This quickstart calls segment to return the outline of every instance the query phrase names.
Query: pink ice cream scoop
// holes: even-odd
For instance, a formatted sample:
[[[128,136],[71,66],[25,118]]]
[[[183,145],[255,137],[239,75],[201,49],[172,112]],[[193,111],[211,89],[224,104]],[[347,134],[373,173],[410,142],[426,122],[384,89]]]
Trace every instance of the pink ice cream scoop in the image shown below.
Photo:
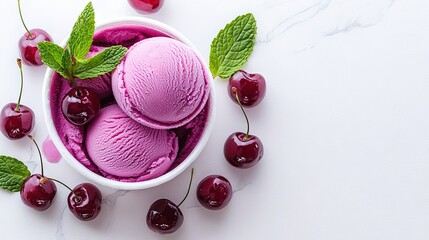
[[[133,45],[128,51],[123,60],[112,74],[112,89],[116,100],[121,109],[134,120],[149,127],[160,129],[168,129],[182,126],[189,122],[201,112],[209,97],[209,74],[202,61],[190,47],[179,41],[165,37],[155,37],[145,39]]]
[[[151,179],[159,176],[163,174],[169,169],[177,155],[178,149],[178,139],[174,132],[167,130],[152,129],[140,124],[129,117],[115,104],[102,108],[96,117],[88,126],[85,140],[88,153],[95,165],[104,173],[122,178],[135,178],[139,180]]]

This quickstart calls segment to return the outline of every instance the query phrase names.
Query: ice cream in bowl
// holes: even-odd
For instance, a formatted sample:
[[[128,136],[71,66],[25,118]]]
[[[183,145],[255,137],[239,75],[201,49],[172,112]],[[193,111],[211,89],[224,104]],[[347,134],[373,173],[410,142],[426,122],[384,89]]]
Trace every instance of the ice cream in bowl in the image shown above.
[[[100,109],[89,123],[82,125],[73,124],[65,118],[62,109],[63,98],[74,86],[56,71],[48,68],[45,77],[43,89],[43,104],[44,116],[50,137],[63,157],[73,168],[93,182],[116,189],[133,190],[153,187],[173,179],[195,161],[207,142],[212,129],[214,108],[212,78],[207,66],[197,49],[181,34],[167,25],[154,20],[137,17],[128,17],[103,22],[97,25],[88,57],[94,56],[108,47],[119,45],[126,47],[127,52],[115,69],[110,72],[90,79],[76,80],[77,86],[89,89],[97,95],[100,101]],[[65,40],[61,46],[67,45]]]

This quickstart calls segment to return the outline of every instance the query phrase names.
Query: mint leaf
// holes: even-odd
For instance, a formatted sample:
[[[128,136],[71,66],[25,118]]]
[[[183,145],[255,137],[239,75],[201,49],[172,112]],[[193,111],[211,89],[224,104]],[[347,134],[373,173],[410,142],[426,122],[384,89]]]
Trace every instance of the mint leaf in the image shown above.
[[[73,70],[73,62],[71,52],[69,48],[66,48],[62,57],[61,61],[66,73],[68,77],[65,77],[70,80],[73,78],[72,68]]]
[[[113,70],[119,63],[127,52],[127,48],[120,46],[114,46],[105,49],[101,52],[91,58],[83,60],[77,60],[76,67],[74,71],[74,75],[80,79],[84,79],[93,78],[109,72]]]
[[[89,51],[92,44],[95,27],[95,15],[93,7],[91,2],[89,2],[83,11],[78,18],[74,25],[69,39],[67,44],[70,49],[72,55],[77,59],[84,59]]]
[[[53,43],[44,41],[46,42],[39,42],[37,45],[42,60],[45,65],[53,69],[66,79],[70,76],[67,73],[67,72],[63,66],[62,60],[64,52],[64,49],[57,45]]]
[[[119,63],[124,56],[127,50],[125,47],[119,46],[115,46],[105,49],[104,51],[89,59],[85,59],[92,45],[95,28],[95,13],[91,2],[89,2],[74,25],[73,29],[69,38],[65,49],[55,44],[46,42],[42,43],[39,43],[42,61],[49,67],[57,71],[60,75],[69,80],[76,85],[74,81],[75,77],[82,79],[93,78],[113,70]]]
[[[211,44],[209,67],[213,77],[219,76],[223,78],[227,78],[242,67],[247,61],[251,53],[252,53],[255,42],[256,34],[256,21],[253,14],[249,13],[244,15],[239,16],[223,28],[213,40]]]
[[[14,192],[19,192],[24,181],[30,174],[30,173],[26,165],[25,165],[20,161],[14,158],[7,156],[2,155],[0,158],[0,188]]]

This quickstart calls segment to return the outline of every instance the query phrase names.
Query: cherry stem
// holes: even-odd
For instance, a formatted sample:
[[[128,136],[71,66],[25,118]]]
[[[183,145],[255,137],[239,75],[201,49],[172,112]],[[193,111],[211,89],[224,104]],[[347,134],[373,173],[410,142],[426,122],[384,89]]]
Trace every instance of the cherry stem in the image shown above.
[[[247,126],[246,134],[244,138],[244,141],[247,141],[248,139],[249,132],[250,130],[250,126],[248,118],[238,96],[237,89],[236,87],[232,87],[232,90],[235,95],[235,97],[245,117]]]
[[[81,197],[75,194],[75,192],[67,185],[61,181],[53,178],[46,178],[48,179],[56,182],[62,185],[68,189],[77,199],[78,197],[78,201],[81,201]]]
[[[187,192],[183,199],[182,200],[178,205],[179,208],[184,201],[185,201],[189,194],[192,183],[194,172],[194,168],[191,169],[191,174],[190,181],[188,187]]]
[[[72,192],[74,191],[71,189],[71,188],[61,181],[53,178],[46,178],[48,179],[56,182],[62,185]]]
[[[80,96],[81,94],[81,93],[77,84],[76,80],[75,80],[73,76],[70,81],[71,81],[72,84],[74,89],[77,91],[77,95]]]
[[[28,137],[32,140],[36,147],[38,152],[41,166],[41,174],[43,178],[44,176],[44,171],[43,164],[42,155],[39,147],[37,143],[33,137],[32,135],[28,135]]]
[[[23,80],[23,76],[22,63],[21,58],[20,60],[18,57],[17,62],[20,72],[20,76],[21,80],[19,81],[21,81],[20,86],[21,84],[20,88],[20,92],[17,104],[14,110],[16,112],[18,112],[20,108],[20,104],[23,90],[23,85],[24,81]]]
[[[34,37],[27,27],[23,18],[21,10],[20,0],[18,0],[18,8],[21,21],[25,29],[29,35],[30,40],[31,39],[34,39]]]

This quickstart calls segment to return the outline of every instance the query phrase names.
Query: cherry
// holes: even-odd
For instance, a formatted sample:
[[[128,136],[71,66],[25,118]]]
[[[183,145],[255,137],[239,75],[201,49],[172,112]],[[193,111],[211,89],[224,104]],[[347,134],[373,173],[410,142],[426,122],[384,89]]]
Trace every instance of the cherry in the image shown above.
[[[70,90],[64,97],[62,100],[62,110],[63,114],[67,120],[71,123],[75,125],[83,125],[89,122],[98,112],[100,108],[100,101],[98,97],[95,92],[88,88],[80,87],[75,87]]]
[[[23,59],[24,64],[31,66],[39,66],[43,64],[43,63],[40,57],[40,53],[36,45],[40,42],[47,41],[52,42],[52,37],[45,31],[41,29],[35,29],[29,30],[24,22],[21,10],[20,4],[20,0],[18,0],[18,6],[20,18],[23,25],[26,31],[26,32],[19,40],[18,45],[22,59]]]
[[[164,0],[128,0],[129,3],[137,12],[145,14],[157,12],[160,9],[164,2]]]
[[[167,234],[175,232],[183,223],[184,219],[183,215],[179,207],[171,201],[167,199],[157,199],[150,207],[146,219],[148,227],[155,232],[163,234]]]
[[[99,189],[94,185],[90,183],[84,183],[78,185],[69,193],[68,198],[68,206],[71,212],[79,219],[84,221],[88,221],[93,219],[97,217],[101,210],[102,195]]]
[[[235,94],[236,100],[240,107],[246,119],[247,129],[246,133],[236,132],[230,135],[225,142],[224,147],[224,155],[227,161],[232,165],[239,168],[248,168],[253,166],[260,161],[263,156],[263,144],[257,136],[251,135],[249,134],[250,126],[248,118],[245,112],[240,100],[238,96],[237,89],[233,86],[232,90]]]
[[[34,112],[28,107],[24,105],[20,104],[22,95],[23,87],[23,76],[21,60],[17,58],[17,63],[20,70],[21,80],[21,84],[19,97],[17,103],[10,103],[5,105],[2,110],[0,114],[0,129],[3,134],[9,139],[14,140],[19,139],[27,135],[32,131],[34,124]]]
[[[265,95],[266,91],[266,85],[265,80],[263,76],[259,74],[250,74],[242,70],[239,70],[230,77],[228,87],[229,91],[229,95],[234,102],[238,103],[236,97],[236,91],[241,104],[245,107],[251,107],[255,106],[261,102]],[[235,88],[237,90],[232,90]]]
[[[194,169],[191,169],[191,176],[187,192],[185,196],[182,200],[178,205],[167,199],[159,199],[154,202],[150,207],[147,214],[146,218],[146,222],[149,228],[153,231],[162,234],[167,234],[172,233],[179,229],[183,223],[184,219],[183,215],[179,207],[184,202],[188,195],[192,184]]]
[[[208,209],[213,210],[218,210],[224,208],[229,202],[232,196],[232,188],[230,183],[225,177],[218,175],[210,175],[203,179],[199,184],[197,188],[197,198],[201,205]]]
[[[40,160],[41,168],[41,174],[34,174],[30,176],[26,179],[21,187],[20,191],[20,195],[23,203],[32,208],[39,211],[43,211],[49,208],[53,201],[56,194],[57,189],[55,184],[52,179],[47,178],[44,176],[43,163],[41,154],[40,149],[37,143],[31,135],[28,135],[35,145],[38,151]]]
[[[263,154],[263,147],[262,143],[258,137],[251,135],[247,135],[241,132],[235,132],[228,137],[224,145],[224,153],[225,157],[230,164],[236,167],[241,168],[248,168],[254,166],[262,158]]]
[[[24,203],[28,206],[34,209],[39,211],[43,211],[49,208],[53,201],[56,194],[57,189],[55,183],[51,180],[42,176],[41,174],[33,174],[26,179],[23,184],[20,191],[21,198]]]
[[[17,104],[13,103],[8,103],[10,104],[5,105],[2,110],[0,114],[0,123],[1,127],[0,129],[5,136],[9,139],[14,140],[24,137],[32,131],[34,124],[34,114],[32,110],[28,107],[24,105],[20,105],[18,111],[16,108]]]

